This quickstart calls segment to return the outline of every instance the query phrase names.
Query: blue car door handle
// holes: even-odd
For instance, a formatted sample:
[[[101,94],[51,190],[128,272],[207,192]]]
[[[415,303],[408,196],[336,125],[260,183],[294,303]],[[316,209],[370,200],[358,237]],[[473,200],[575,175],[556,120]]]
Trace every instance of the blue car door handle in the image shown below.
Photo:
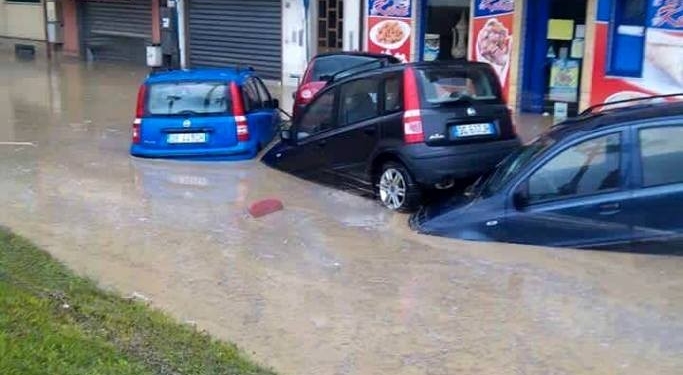
[[[603,203],[599,205],[599,211],[600,215],[613,215],[620,212],[621,210],[621,204],[618,202],[606,202],[608,203]]]

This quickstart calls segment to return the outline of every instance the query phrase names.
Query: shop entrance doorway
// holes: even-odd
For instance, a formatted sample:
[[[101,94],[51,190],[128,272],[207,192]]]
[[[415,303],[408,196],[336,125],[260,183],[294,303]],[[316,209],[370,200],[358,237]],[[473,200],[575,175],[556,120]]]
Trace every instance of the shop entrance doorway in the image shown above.
[[[526,8],[522,79],[522,90],[520,104],[522,111],[536,113],[552,113],[557,108],[564,108],[570,116],[577,114],[580,98],[580,87],[585,46],[585,30],[587,6],[587,0],[529,0]]]
[[[428,0],[423,3],[424,21],[424,37],[423,60],[427,61],[438,60],[442,60],[463,59],[467,57],[468,48],[470,11],[471,0]]]

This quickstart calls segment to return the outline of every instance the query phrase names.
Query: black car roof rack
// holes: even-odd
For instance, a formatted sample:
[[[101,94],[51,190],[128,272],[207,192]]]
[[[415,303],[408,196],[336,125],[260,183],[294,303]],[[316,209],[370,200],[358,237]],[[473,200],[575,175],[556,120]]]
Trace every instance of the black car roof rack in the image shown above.
[[[649,96],[645,97],[628,99],[611,102],[603,103],[596,105],[590,107],[585,110],[578,115],[583,116],[591,114],[597,109],[619,104],[638,102],[647,101],[655,99],[663,98],[676,97],[683,97],[683,93],[675,93],[673,94],[668,94]]]

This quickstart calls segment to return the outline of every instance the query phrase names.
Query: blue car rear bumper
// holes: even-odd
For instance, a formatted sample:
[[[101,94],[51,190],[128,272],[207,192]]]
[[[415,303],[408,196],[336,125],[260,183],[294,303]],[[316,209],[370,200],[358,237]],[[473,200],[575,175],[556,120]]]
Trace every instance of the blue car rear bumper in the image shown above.
[[[233,146],[224,148],[208,147],[201,147],[201,146],[190,148],[185,147],[181,148],[175,148],[171,147],[165,148],[150,148],[140,144],[131,145],[130,152],[131,156],[146,158],[161,158],[176,159],[199,160],[246,160],[254,158],[259,153],[259,146],[257,140],[251,140],[244,142],[240,142]]]

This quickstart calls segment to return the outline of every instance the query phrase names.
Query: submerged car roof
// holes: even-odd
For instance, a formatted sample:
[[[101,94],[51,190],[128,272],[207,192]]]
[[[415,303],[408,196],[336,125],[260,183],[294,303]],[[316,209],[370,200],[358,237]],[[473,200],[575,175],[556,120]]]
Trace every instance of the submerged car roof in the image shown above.
[[[558,139],[580,132],[587,132],[625,123],[643,121],[653,119],[679,116],[683,116],[683,101],[676,101],[674,102],[646,103],[616,108],[599,112],[595,112],[573,118],[565,121],[553,127],[548,134],[552,137]]]
[[[149,84],[169,82],[188,81],[209,81],[213,80],[224,81],[233,81],[240,84],[248,78],[254,75],[254,70],[247,68],[243,69],[231,68],[202,68],[199,69],[175,70],[153,73],[149,75],[145,82]]]

